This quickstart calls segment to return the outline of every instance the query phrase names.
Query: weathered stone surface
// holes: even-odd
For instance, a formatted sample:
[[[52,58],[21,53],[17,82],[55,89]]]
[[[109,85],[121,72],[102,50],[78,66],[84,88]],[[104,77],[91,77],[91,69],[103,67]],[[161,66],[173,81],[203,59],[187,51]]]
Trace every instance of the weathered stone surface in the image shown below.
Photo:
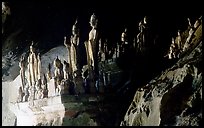
[[[35,126],[39,125],[52,126],[61,126],[65,111],[64,105],[61,102],[61,98],[59,95],[58,97],[54,97],[37,100],[33,101],[33,106],[28,105],[30,104],[29,102],[19,103],[11,103],[9,104],[10,108],[11,111],[15,114],[17,118],[17,122],[16,125],[19,126]]]
[[[199,29],[202,28],[202,24],[195,33],[196,36],[192,39],[191,45],[192,47],[187,50],[178,61],[177,63],[170,68],[166,70],[159,76],[152,80],[144,87],[140,88],[136,91],[135,96],[125,115],[123,120],[120,125],[125,126],[197,126],[201,125],[202,115],[202,104],[201,106],[202,98],[202,82],[201,84],[202,78],[201,66],[202,56],[202,41],[200,40],[202,37],[202,30]]]

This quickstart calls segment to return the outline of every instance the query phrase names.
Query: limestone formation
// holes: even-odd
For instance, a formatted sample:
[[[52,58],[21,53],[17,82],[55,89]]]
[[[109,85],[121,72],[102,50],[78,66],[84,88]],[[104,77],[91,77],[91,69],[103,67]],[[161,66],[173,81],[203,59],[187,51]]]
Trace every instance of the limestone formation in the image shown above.
[[[194,29],[197,29],[200,24],[202,24],[202,16],[200,16],[196,21],[194,24]]]
[[[189,48],[191,44],[190,43],[192,39],[195,35],[194,34],[195,32],[202,23],[202,16],[200,16],[196,21],[193,26],[190,27],[192,28],[190,28],[188,36],[185,43],[184,44],[183,48],[183,52],[187,50],[185,49],[188,49]]]
[[[202,98],[202,73],[200,65],[202,65],[202,40],[198,39],[202,38],[201,29],[200,29],[194,33],[196,33],[197,37],[194,37],[194,42],[189,42],[194,44],[193,47],[189,47],[187,51],[191,50],[183,56],[171,67],[162,72],[162,74],[158,76],[151,80],[148,84],[141,87],[137,89],[134,97],[125,115],[123,120],[120,125],[123,126],[198,126],[202,125],[202,104],[201,106]]]

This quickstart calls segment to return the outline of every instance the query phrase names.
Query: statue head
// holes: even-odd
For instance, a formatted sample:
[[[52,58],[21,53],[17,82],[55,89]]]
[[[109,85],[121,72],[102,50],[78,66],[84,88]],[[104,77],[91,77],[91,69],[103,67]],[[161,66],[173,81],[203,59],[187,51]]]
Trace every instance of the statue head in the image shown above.
[[[101,39],[102,40],[100,37],[99,42],[99,49],[100,49],[102,44],[100,43],[102,43]]]
[[[91,27],[96,28],[97,27],[98,19],[97,19],[95,14],[93,13],[91,16],[89,23],[90,23]]]
[[[172,36],[172,44],[176,43],[175,42],[174,38]]]
[[[144,24],[147,24],[147,16],[145,16],[144,19],[143,23],[144,21]]]
[[[127,28],[125,28],[124,32],[126,33],[127,32]]]
[[[39,61],[40,59],[40,53],[38,53],[37,58]]]
[[[177,31],[179,32],[177,32],[180,37],[180,30]]]
[[[33,46],[33,40],[32,43],[30,47],[30,52],[33,53],[35,52],[35,50]]]
[[[79,33],[78,22],[77,18],[75,22],[75,23],[72,27],[72,34],[74,35]]]

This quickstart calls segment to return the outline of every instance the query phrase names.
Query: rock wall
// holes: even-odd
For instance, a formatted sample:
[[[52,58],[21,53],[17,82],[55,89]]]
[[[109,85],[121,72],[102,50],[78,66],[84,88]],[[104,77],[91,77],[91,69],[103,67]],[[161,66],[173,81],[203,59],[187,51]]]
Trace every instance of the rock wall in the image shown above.
[[[194,38],[192,39],[191,46],[173,66],[167,69],[157,77],[152,80],[146,85],[136,90],[136,92],[132,102],[127,111],[125,115],[123,120],[120,125],[123,126],[197,126],[201,125],[202,115],[202,108],[201,104],[202,100],[202,73],[201,69],[202,53],[202,23],[194,34]]]

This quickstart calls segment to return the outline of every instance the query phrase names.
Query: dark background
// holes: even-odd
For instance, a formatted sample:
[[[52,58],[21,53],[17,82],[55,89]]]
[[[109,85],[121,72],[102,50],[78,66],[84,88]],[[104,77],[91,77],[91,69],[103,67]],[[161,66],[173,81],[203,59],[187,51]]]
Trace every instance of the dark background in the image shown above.
[[[182,30],[186,28],[187,24],[187,17],[191,17],[193,21],[200,16],[199,13],[193,15],[187,11],[176,10],[176,3],[172,8],[167,6],[155,6],[150,4],[136,3],[131,6],[127,6],[124,1],[124,3],[118,5],[118,3],[112,4],[108,2],[101,4],[96,1],[91,2],[81,1],[76,2],[68,1],[67,2],[63,1],[24,1],[12,1],[10,3],[13,14],[16,18],[15,22],[17,22],[27,29],[31,36],[31,38],[34,38],[39,41],[59,44],[63,44],[63,36],[70,36],[71,32],[71,28],[74,23],[76,18],[78,18],[80,26],[81,34],[81,41],[88,40],[88,34],[91,28],[89,24],[89,20],[91,15],[95,13],[99,20],[99,30],[102,34],[103,37],[107,37],[111,40],[116,41],[120,40],[120,36],[123,31],[125,27],[127,27],[131,36],[135,36],[138,32],[138,23],[143,17],[147,15],[149,17],[149,21],[155,32],[159,34],[167,34],[170,36],[175,35],[177,30],[180,29]]]

